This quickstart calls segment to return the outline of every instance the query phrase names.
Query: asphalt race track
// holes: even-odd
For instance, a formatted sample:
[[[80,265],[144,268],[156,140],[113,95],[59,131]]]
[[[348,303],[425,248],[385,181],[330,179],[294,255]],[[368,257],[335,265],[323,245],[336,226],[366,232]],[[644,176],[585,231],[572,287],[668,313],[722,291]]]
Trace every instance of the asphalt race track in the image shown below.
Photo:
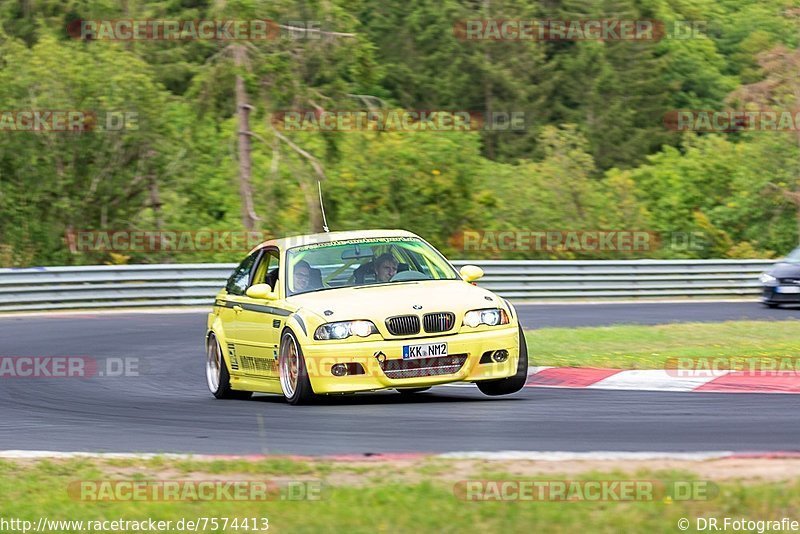
[[[151,314],[89,314],[81,315],[0,317],[0,356],[86,356],[98,359],[137,358],[139,376],[79,378],[0,378],[0,450],[56,450],[60,451],[326,454],[519,450],[546,451],[764,451],[797,449],[800,438],[796,395],[630,392],[528,388],[508,398],[486,398],[473,387],[439,387],[410,400],[392,392],[327,398],[317,406],[289,407],[279,396],[258,396],[249,401],[216,401],[206,390],[203,367],[204,313]],[[526,306],[519,308],[526,326],[597,324],[597,316],[607,322],[669,322],[677,320],[768,319],[800,317],[799,310],[764,310],[756,303],[628,304]]]
[[[714,322],[738,320],[777,320],[800,319],[800,307],[767,308],[756,301],[722,301],[724,302],[636,303],[627,303],[553,304],[516,305],[523,325],[527,329],[546,327],[603,326],[618,324],[643,324],[648,325],[681,322]]]

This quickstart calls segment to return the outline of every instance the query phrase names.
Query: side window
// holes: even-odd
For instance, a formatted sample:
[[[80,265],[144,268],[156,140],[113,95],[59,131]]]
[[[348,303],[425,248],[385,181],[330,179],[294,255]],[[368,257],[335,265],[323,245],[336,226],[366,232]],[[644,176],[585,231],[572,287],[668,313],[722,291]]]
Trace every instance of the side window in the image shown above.
[[[245,259],[241,263],[234,271],[227,281],[226,289],[229,295],[244,295],[246,290],[249,286],[250,276],[255,263],[260,254],[260,251],[256,251]]]
[[[255,273],[253,277],[252,284],[268,283],[274,291],[278,273],[279,259],[277,250],[267,250],[262,257],[255,269]]]

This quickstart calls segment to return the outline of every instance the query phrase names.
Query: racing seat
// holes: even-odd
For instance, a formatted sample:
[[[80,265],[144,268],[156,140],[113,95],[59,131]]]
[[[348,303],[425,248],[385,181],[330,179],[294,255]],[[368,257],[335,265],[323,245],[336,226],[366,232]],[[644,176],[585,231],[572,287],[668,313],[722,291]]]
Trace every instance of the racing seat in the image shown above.
[[[311,268],[310,271],[309,283],[309,287],[314,290],[321,289],[323,288],[322,274],[320,269],[315,268]]]
[[[265,277],[264,283],[269,284],[273,291],[275,290],[275,287],[278,277],[279,268],[275,268],[270,271]]]

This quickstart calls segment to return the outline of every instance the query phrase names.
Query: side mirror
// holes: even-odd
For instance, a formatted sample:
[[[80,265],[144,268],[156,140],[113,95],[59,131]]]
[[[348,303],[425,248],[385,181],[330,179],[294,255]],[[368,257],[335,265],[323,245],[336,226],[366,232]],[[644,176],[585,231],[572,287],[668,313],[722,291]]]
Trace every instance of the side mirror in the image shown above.
[[[277,293],[273,290],[269,284],[255,284],[246,289],[246,295],[251,298],[265,300],[273,300],[277,299]]]
[[[479,279],[484,276],[484,271],[480,267],[473,265],[464,265],[460,270],[460,274],[463,279],[467,282],[473,282]]]

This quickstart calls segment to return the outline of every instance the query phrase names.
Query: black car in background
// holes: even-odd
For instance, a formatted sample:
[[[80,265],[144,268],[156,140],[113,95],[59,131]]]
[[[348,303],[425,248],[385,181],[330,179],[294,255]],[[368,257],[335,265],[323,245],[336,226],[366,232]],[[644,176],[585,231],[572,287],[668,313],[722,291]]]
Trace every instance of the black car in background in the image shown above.
[[[800,304],[800,247],[791,252],[788,256],[760,276],[760,281],[763,286],[762,303],[772,309],[782,304]]]

